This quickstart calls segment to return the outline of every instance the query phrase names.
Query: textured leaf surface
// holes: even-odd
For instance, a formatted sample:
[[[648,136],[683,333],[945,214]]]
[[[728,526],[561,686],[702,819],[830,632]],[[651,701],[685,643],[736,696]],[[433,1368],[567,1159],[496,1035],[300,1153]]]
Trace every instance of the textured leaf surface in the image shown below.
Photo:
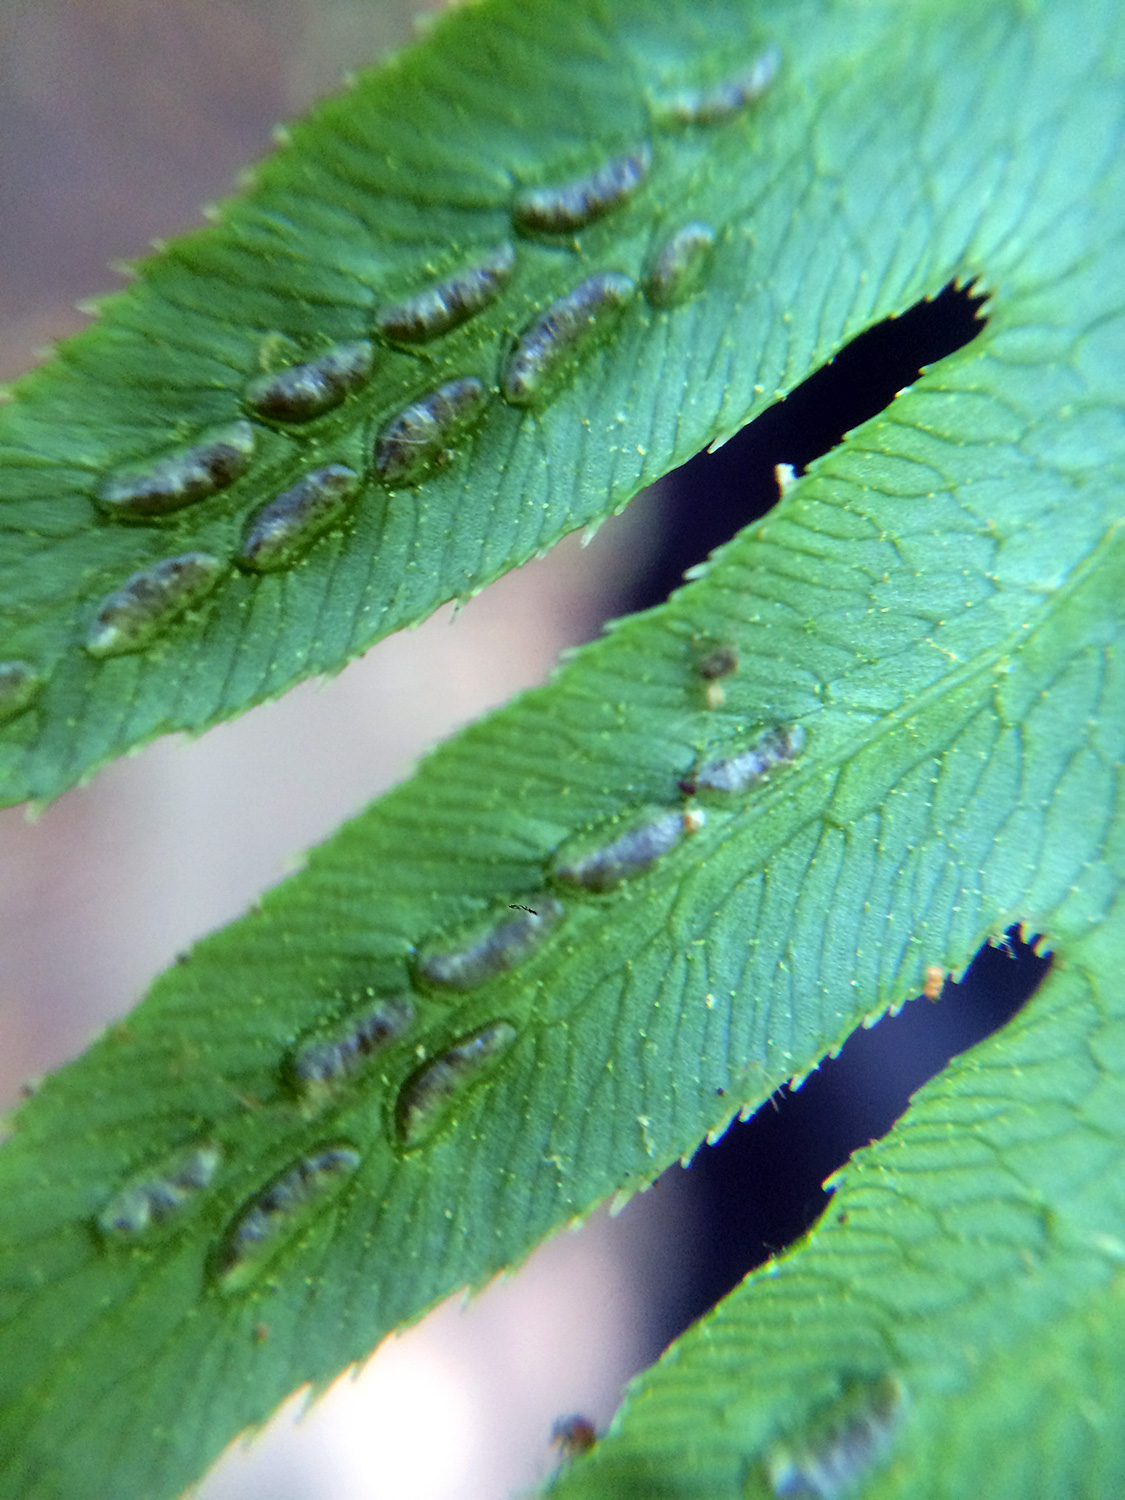
[[[1125,1467],[1125,1438],[1118,1418],[1125,1377],[1122,1359],[1125,1186],[1119,1167],[1125,1140],[1125,1010],[1116,976],[1125,957],[1125,915],[1118,906],[1101,934],[1064,950],[1050,979],[1020,1017],[919,1092],[903,1120],[884,1141],[861,1152],[840,1175],[828,1214],[804,1245],[757,1271],[642,1378],[602,1444],[553,1488],[559,1497],[769,1497],[784,1455],[803,1452],[810,1437],[823,1456],[832,1413],[866,1390],[873,1405],[888,1380],[899,1385],[897,1418],[883,1463],[858,1464],[851,1479],[872,1500],[923,1494],[939,1500],[982,1492],[998,1500],[1116,1496]]]
[[[585,450],[603,493],[621,497],[645,465],[739,425],[759,382],[771,395],[880,314],[958,276],[985,279],[989,328],[831,454],[675,599],[581,652],[552,683],[459,737],[310,858],[307,868],[160,980],[139,1010],[26,1105],[3,1152],[0,1200],[0,1496],[169,1496],[240,1430],[303,1381],[321,1382],[441,1296],[522,1257],[551,1227],[655,1173],[787,1078],[802,1075],[863,1018],[917,993],[927,965],[963,966],[983,936],[1025,918],[1074,969],[1058,995],[1062,1074],[1090,1072],[1087,1012],[1108,1018],[1097,931],[1109,919],[1125,860],[1117,801],[1125,710],[1120,651],[1125,548],[1120,532],[1123,336],[1121,19],[1114,5],[1004,11],[944,5],[748,8],[718,1],[673,15],[645,5],[534,11],[559,60],[535,79],[542,120],[601,144],[603,57],[634,108],[763,35],[782,47],[776,106],[739,125],[737,163],[695,126],[680,141],[695,174],[674,205],[677,223],[725,204],[723,251],[704,295],[619,340],[534,430],[592,411]],[[651,869],[602,892],[553,888],[562,916],[518,965],[462,992],[419,982],[419,956],[465,945],[465,925],[542,909],[555,851],[577,831],[643,807],[686,811],[690,829]],[[379,997],[407,998],[412,1018],[340,1083],[296,1088],[297,1048],[325,1038]],[[699,759],[728,753],[783,725],[805,730],[805,751],[741,796],[685,796]],[[940,1126],[957,1170],[934,1178],[954,1217],[982,1200],[975,1145]],[[1106,1285],[1079,1281],[1094,1246],[1052,1293],[1065,1316],[1053,1336],[1106,1341],[1083,1316]],[[1122,1235],[1105,1171],[1088,1178],[1097,1233]],[[701,655],[726,644],[740,660],[718,697],[698,672]],[[780,1426],[716,1445],[729,1476]],[[809,1386],[830,1397],[843,1369],[808,1346]],[[1000,1260],[1044,1224],[1018,1202]],[[485,5],[456,26],[515,26],[516,9]],[[232,1260],[287,1223],[271,1257],[232,1270]],[[937,1269],[950,1241],[967,1277],[973,1260],[926,1221]],[[907,1266],[886,1279],[903,1296],[930,1283]],[[1058,1115],[1073,1097],[1051,1073],[1042,1095]],[[421,1100],[433,1108],[417,1141],[402,1138]],[[1068,1180],[1066,1151],[1041,1180],[1052,1192]],[[996,1047],[1047,1036],[1032,1018]],[[218,1162],[206,1187],[192,1187],[201,1151]],[[981,1382],[1019,1349],[996,1343]],[[821,1236],[842,1258],[853,1238],[842,1230]],[[629,438],[605,438],[611,407]],[[501,95],[480,100],[484,131]],[[431,192],[458,198],[450,173]]]
[[[864,222],[883,182],[809,184],[801,167],[810,117],[836,66],[828,34],[758,106],[706,127],[661,124],[661,99],[743,69],[783,30],[796,41],[817,7],[798,4],[754,19],[730,0],[697,15],[626,4],[610,22],[589,8],[547,0],[531,12],[512,2],[451,15],[431,40],[368,75],[302,125],[215,226],[181,240],[141,268],[138,283],[105,303],[100,321],[18,385],[0,420],[0,661],[19,665],[36,696],[0,729],[0,802],[51,797],[114,755],[170,729],[199,730],[316,673],[336,670],[378,638],[477,588],[575,528],[620,508],[640,487],[774,399],[861,327],[937,286],[910,257],[857,285],[862,252],[848,243],[842,297],[839,254],[824,237],[828,222]],[[580,351],[581,382],[563,380],[530,409],[500,398],[503,369],[517,337],[556,299],[601,272],[639,280],[667,237],[693,216],[714,224],[719,240],[707,272],[710,295],[667,310],[649,304],[639,288],[606,336]],[[90,657],[84,645],[102,602],[138,572],[195,551],[222,564],[217,585],[130,653]],[[293,564],[265,573],[235,566],[251,516],[304,478],[332,465],[359,476],[349,509]],[[651,141],[651,166],[633,197],[568,236],[517,233],[512,210],[522,189],[565,183]],[[421,482],[385,484],[377,471],[378,440],[407,405],[465,377],[483,382],[487,399],[472,421],[433,447]],[[379,334],[387,308],[490,260],[510,245],[514,267],[495,300],[453,330],[418,345]],[[292,423],[275,403],[263,414],[250,399],[266,374],[367,344],[373,369],[316,418]],[[177,451],[205,449],[237,424],[236,459],[218,490],[170,510],[150,497],[130,521],[119,513],[142,471]],[[737,362],[727,334],[736,307],[743,327],[772,332]],[[794,205],[807,227],[802,254],[790,263]],[[777,186],[797,166],[797,197]],[[863,34],[891,25],[873,13]]]

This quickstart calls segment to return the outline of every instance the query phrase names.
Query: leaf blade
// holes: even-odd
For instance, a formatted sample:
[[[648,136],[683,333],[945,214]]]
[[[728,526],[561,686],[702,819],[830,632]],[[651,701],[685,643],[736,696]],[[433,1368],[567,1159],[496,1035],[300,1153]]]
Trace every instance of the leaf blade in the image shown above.
[[[1125,1373],[1119,1352],[1121,1186],[1111,1165],[1120,1152],[1121,1082],[1108,1058],[1119,1050],[1122,1018],[1111,976],[1121,957],[1119,908],[1111,926],[1056,957],[1056,968],[1021,1015],[925,1086],[887,1138],[859,1152],[834,1180],[835,1197],[819,1224],[799,1246],[758,1270],[638,1380],[604,1440],[549,1491],[560,1496],[774,1496],[790,1455],[831,1468],[833,1459],[864,1494],[956,1496],[985,1484],[996,1497],[1066,1493],[1108,1497],[1118,1488],[1125,1455],[1111,1412]],[[876,1394],[889,1378],[900,1390],[884,1453],[873,1453],[845,1418],[857,1387],[875,1421]]]
[[[619,6],[611,24],[556,4],[533,36],[514,4],[450,15],[435,36],[319,110],[216,226],[176,241],[51,364],[25,377],[0,415],[0,563],[9,610],[5,648],[46,683],[36,703],[2,728],[0,778],[5,801],[50,797],[121,751],[175,727],[195,732],[312,674],[336,670],[380,636],[470,592],[571,530],[621,507],[640,488],[713,438],[733,431],[868,323],[939,289],[965,250],[962,225],[912,265],[856,231],[874,211],[896,214],[906,243],[934,225],[906,136],[842,161],[838,141],[861,120],[872,85],[918,122],[890,10],[847,19],[869,76],[841,79],[815,4],[765,14],[749,41],[738,0],[714,0],[706,19],[677,14],[657,26],[641,5]],[[510,239],[513,184],[561,178],[655,134],[660,151],[637,197],[581,234],[577,249],[519,239],[519,267],[505,299],[449,336],[424,359],[378,342],[375,383],[304,430],[259,422],[251,470],[227,488],[153,526],[107,524],[96,507],[96,489],[122,465],[150,460],[246,413],[240,394],[270,360],[308,359],[370,337],[377,310]],[[612,342],[589,351],[579,385],[562,388],[545,409],[522,414],[495,397],[462,456],[414,492],[388,491],[371,475],[371,438],[407,403],[449,379],[478,375],[494,390],[511,339],[591,269],[642,277],[647,260],[684,212],[721,229],[710,272],[712,294],[670,311],[647,309],[639,296]],[[366,476],[351,519],[315,542],[302,564],[269,579],[232,570],[201,608],[169,623],[165,646],[109,663],[91,663],[81,648],[88,612],[135,571],[191,549],[231,561],[248,516],[317,467],[337,462]],[[796,40],[774,88],[744,117],[700,133],[653,124],[654,101],[669,86],[714,79],[772,36]],[[824,175],[806,190],[797,227],[807,254],[789,258],[793,227],[781,172],[805,170],[810,130]],[[746,328],[770,330],[756,358],[732,358],[728,305]],[[821,119],[814,100],[822,80],[833,89],[837,118]],[[497,90],[491,67],[534,68]],[[961,182],[940,181],[945,200]]]
[[[93,1492],[110,1471],[119,1495],[173,1492],[228,1438],[301,1380],[323,1381],[396,1322],[519,1257],[549,1228],[618,1189],[639,1185],[739,1109],[810,1066],[862,1018],[910,996],[928,963],[964,964],[982,936],[1023,915],[1070,943],[1107,918],[1119,876],[1119,822],[1106,819],[1123,717],[1115,665],[1122,561],[1112,444],[1099,471],[1059,414],[1079,373],[1097,421],[1121,399],[1114,363],[1084,339],[1069,364],[1026,352],[1042,324],[1064,326],[1076,295],[1068,229],[1043,248],[1040,199],[1016,245],[1004,201],[971,230],[998,266],[990,330],[833,453],[662,611],[621,626],[542,690],[463,736],[312,858],[306,872],[160,982],[138,1014],[27,1105],[4,1152],[6,1236],[4,1371],[15,1464],[3,1480],[13,1495]],[[453,1006],[427,992],[421,1028],[326,1112],[309,1112],[284,1079],[285,1060],[301,1036],[341,1017],[368,989],[395,994],[411,981],[415,949],[469,919],[536,898],[557,843],[642,802],[677,806],[696,759],[788,723],[809,726],[807,753],[733,810],[708,803],[708,821],[645,880],[607,897],[577,897],[555,945]],[[367,1152],[357,1186],[306,1223],[247,1294],[223,1297],[209,1278],[217,1243],[296,1162],[356,1140]],[[186,1230],[108,1254],[91,1227],[123,1180],[161,1170],[148,1151],[181,1150],[203,1134],[221,1137],[229,1163]],[[396,1099],[421,1062],[500,1021],[522,1028],[519,1042],[422,1151],[403,1151],[392,1130]],[[1112,234],[1114,165],[1095,155],[1056,170],[1063,208],[1105,252],[1081,262],[1101,306],[1122,282]],[[1058,75],[1067,107],[1086,36],[1067,53],[1046,18],[1011,33],[1020,76]],[[941,79],[975,99],[989,49],[934,31],[913,62],[923,73],[958,44],[975,64]],[[732,642],[741,662],[716,709],[697,675],[699,641]],[[956,254],[925,267],[939,284],[969,259],[963,220]],[[1095,137],[1111,110],[1107,95],[1091,90],[1082,107]],[[1027,144],[988,108],[992,151]],[[58,1442],[62,1413],[84,1412],[81,1441]],[[828,336],[815,317],[799,330],[805,354]],[[899,225],[878,224],[884,258],[898,254]],[[1068,818],[1025,816],[1051,794]],[[1037,709],[1047,688],[1066,706],[1061,718]],[[169,1421],[167,1391],[196,1396]],[[707,419],[714,434],[727,419],[719,402]]]

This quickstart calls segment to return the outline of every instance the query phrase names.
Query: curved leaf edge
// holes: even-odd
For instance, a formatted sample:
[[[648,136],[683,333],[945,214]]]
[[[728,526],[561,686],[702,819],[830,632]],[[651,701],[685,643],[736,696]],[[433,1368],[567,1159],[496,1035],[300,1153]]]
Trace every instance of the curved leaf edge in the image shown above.
[[[1125,1089],[1116,1070],[1125,1022],[1113,979],[1124,959],[1120,902],[1106,922],[1072,947],[1054,954],[1051,972],[1016,1017],[921,1087],[886,1137],[858,1151],[825,1182],[833,1196],[809,1232],[761,1265],[629,1384],[622,1404],[592,1450],[563,1467],[539,1492],[561,1498],[763,1500],[789,1490],[775,1488],[793,1453],[809,1455],[805,1483],[814,1484],[814,1463],[878,1500],[924,1493],[943,1500],[977,1490],[1005,1500],[1036,1491],[1110,1497],[1120,1485],[1125,1446],[1114,1438],[1112,1390],[1125,1387],[1125,1364],[1112,1331],[1125,1326],[1120,1265],[1125,1255],[1120,1187],[1102,1170],[1120,1150]],[[889,1380],[894,1388],[887,1430],[875,1440],[877,1403]],[[1084,1367],[1083,1342],[1097,1329],[1101,1364]],[[858,1394],[872,1403],[869,1417],[847,1415]],[[1060,1388],[1081,1387],[1060,1409]],[[1040,1347],[1051,1328],[1052,1354]],[[1116,1147],[1104,1137],[1116,1122]]]

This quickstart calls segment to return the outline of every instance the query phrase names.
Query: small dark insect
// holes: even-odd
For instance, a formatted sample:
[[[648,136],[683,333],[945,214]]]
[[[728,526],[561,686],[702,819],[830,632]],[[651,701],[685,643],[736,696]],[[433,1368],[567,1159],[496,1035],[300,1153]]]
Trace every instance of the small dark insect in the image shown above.
[[[560,1464],[566,1464],[589,1451],[594,1445],[597,1439],[597,1431],[594,1424],[589,1418],[579,1414],[574,1414],[558,1418],[554,1423],[551,1432],[551,1443],[559,1450]]]

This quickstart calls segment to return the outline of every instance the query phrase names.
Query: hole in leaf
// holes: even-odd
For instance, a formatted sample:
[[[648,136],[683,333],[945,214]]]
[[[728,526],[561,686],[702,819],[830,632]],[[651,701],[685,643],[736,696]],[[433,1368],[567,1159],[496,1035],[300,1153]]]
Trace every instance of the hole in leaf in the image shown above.
[[[666,510],[662,519],[663,547],[628,599],[618,601],[625,610],[645,609],[661,602],[682,582],[683,574],[747,524],[770,510],[778,499],[774,467],[782,462],[801,470],[840,443],[845,433],[884,410],[898,392],[916,380],[921,370],[972,342],[984,325],[979,313],[984,297],[950,283],[935,299],[919,302],[897,318],[889,318],[854,339],[836,357],[716,451],[698,455],[665,481]]]
[[[784,1087],[747,1122],[734,1125],[715,1146],[702,1148],[686,1171],[691,1183],[695,1223],[695,1286],[683,1293],[691,1303],[676,1309],[677,1328],[666,1330],[669,1340],[728,1293],[750,1269],[795,1240],[816,1221],[831,1198],[820,1185],[859,1148],[884,1135],[905,1110],[912,1094],[958,1054],[1005,1025],[1034,993],[1050,966],[1050,959],[1012,927],[1001,944],[982,946],[959,984],[947,981],[937,1001],[916,1000],[869,1030],[856,1029],[835,1059],[827,1059],[796,1091]]]

